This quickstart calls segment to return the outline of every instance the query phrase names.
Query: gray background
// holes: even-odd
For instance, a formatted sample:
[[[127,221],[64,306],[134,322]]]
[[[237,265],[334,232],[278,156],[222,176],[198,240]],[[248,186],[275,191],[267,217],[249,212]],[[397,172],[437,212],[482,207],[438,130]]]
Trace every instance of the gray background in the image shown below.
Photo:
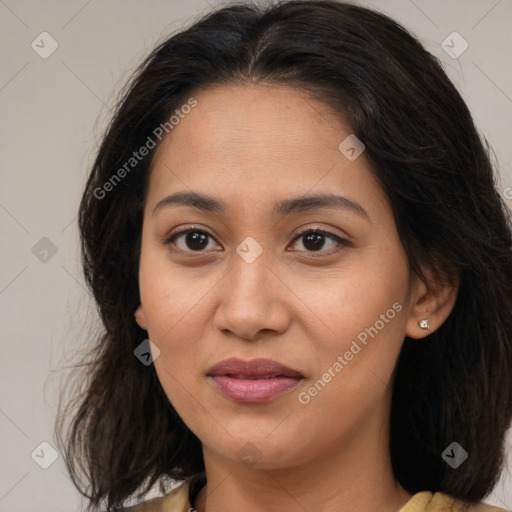
[[[79,262],[76,213],[85,178],[116,95],[132,70],[159,40],[218,3],[211,0],[175,1],[97,0],[47,1],[0,0],[0,33],[2,56],[0,71],[0,140],[2,155],[0,198],[0,225],[2,236],[2,264],[0,272],[0,308],[2,319],[0,430],[0,511],[19,512],[37,511],[68,512],[79,509],[80,497],[68,478],[61,456],[45,470],[30,457],[35,448],[35,460],[50,463],[51,449],[38,446],[45,441],[57,448],[52,435],[59,390],[68,373],[64,367],[84,349],[89,333],[98,324],[94,307],[84,288]],[[511,121],[512,105],[512,69],[509,57],[512,46],[512,0],[376,0],[358,2],[389,14],[412,31],[441,62],[469,105],[478,126],[493,147],[500,170],[500,189],[512,207]],[[511,471],[506,471],[488,501],[512,510]],[[45,30],[59,43],[56,51],[44,60],[30,45]],[[455,30],[468,42],[468,48],[456,59],[447,54],[441,44]],[[511,434],[507,441],[509,467],[512,460]],[[462,47],[455,41],[455,50]]]

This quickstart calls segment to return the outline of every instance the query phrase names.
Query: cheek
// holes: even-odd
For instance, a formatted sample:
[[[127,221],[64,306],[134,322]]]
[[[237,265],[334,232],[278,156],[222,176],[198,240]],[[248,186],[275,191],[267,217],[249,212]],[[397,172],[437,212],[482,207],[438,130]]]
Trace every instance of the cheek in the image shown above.
[[[159,348],[161,352],[159,359],[160,364],[165,363],[168,370],[177,371],[182,367],[192,364],[192,356],[197,350],[199,342],[204,335],[205,326],[204,305],[200,302],[205,293],[196,287],[192,290],[185,291],[174,279],[171,284],[161,279],[157,286],[152,287],[151,293],[144,298],[141,292],[141,298],[144,302],[144,308],[147,324],[147,329],[149,337]]]
[[[200,293],[197,289],[188,291],[184,294],[179,282],[160,279],[152,288],[152,293],[147,296],[145,307],[149,338],[160,348],[160,355],[154,362],[156,372],[163,389],[170,402],[187,424],[189,418],[193,418],[197,415],[198,379],[199,366],[198,361],[198,346],[204,334],[204,328],[203,321],[199,318],[201,305],[200,300],[204,293]]]
[[[391,337],[404,329],[405,303],[407,292],[407,265],[398,253],[395,259],[384,260],[361,257],[358,262],[350,263],[339,271],[333,272],[326,276],[310,281],[306,280],[296,281],[295,291],[297,296],[306,298],[305,303],[320,321],[321,331],[326,335],[320,338],[325,341],[325,346],[331,345],[333,341],[339,340],[341,345],[359,337],[364,341],[365,330],[375,326],[380,335]],[[357,260],[359,255],[355,255],[353,260]],[[335,348],[340,350],[338,343]]]
[[[154,363],[157,374],[162,386],[168,397],[173,403],[185,389],[189,389],[192,384],[192,368],[195,362],[193,357],[201,330],[201,320],[196,316],[201,307],[201,297],[205,294],[200,286],[189,286],[179,272],[173,272],[158,254],[142,250],[139,272],[139,283],[141,303],[143,307],[147,325],[148,338],[159,347],[160,353]]]
[[[182,330],[186,324],[189,341],[195,339],[194,332],[201,324],[200,316],[203,306],[204,296],[213,283],[213,277],[198,278],[194,269],[185,269],[171,265],[164,249],[152,247],[150,243],[143,244],[139,270],[139,285],[141,301],[147,322],[148,332],[151,338],[161,349],[165,349],[177,339],[184,339]],[[191,317],[197,321],[190,321]]]
[[[316,361],[316,374],[313,381],[320,379],[318,386],[321,390],[314,400],[318,407],[328,407],[337,402],[348,408],[357,407],[357,403],[353,402],[354,397],[359,397],[362,406],[365,401],[369,404],[379,400],[392,378],[392,373],[404,339],[407,321],[406,308],[408,277],[408,266],[404,255],[398,246],[394,251],[357,255],[347,268],[328,279],[321,280],[315,294],[313,285],[309,287],[311,309],[317,312],[321,322],[316,322],[318,326],[312,346]],[[306,388],[306,400],[311,396]],[[307,293],[305,288],[297,294]],[[313,395],[317,392],[311,389]]]

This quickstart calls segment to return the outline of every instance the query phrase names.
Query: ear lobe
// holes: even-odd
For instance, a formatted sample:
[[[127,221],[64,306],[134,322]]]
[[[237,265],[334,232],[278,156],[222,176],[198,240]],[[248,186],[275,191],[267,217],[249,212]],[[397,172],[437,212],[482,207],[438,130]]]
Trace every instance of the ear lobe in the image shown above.
[[[137,323],[142,329],[147,330],[147,324],[145,315],[141,304],[140,303],[134,314],[135,319]]]
[[[430,280],[428,286],[418,278],[411,297],[411,306],[406,331],[407,336],[414,339],[420,339],[424,338],[438,329],[446,320],[453,310],[457,297],[459,286],[459,277],[453,278],[450,283],[446,278],[443,282],[433,279],[431,275],[426,274]],[[427,319],[431,329],[424,329],[419,325],[421,321]]]

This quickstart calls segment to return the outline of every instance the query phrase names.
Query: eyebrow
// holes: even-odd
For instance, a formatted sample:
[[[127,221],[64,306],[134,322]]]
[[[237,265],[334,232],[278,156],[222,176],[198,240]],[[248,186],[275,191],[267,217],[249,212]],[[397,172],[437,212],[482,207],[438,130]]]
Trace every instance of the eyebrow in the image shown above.
[[[369,220],[369,216],[365,209],[358,203],[344,196],[329,194],[307,194],[293,198],[281,200],[274,203],[273,210],[274,217],[280,218],[294,214],[307,212],[322,208],[335,208],[350,211],[359,215]],[[189,206],[213,213],[225,214],[228,211],[226,205],[216,198],[197,192],[176,192],[164,198],[157,203],[152,212],[153,217],[159,211],[167,207],[175,205]]]

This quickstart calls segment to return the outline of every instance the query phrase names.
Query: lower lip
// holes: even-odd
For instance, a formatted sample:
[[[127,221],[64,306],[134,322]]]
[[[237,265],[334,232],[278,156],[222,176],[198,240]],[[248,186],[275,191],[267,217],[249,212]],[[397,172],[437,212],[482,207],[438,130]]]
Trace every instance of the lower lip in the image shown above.
[[[226,397],[236,402],[243,403],[260,403],[269,401],[286,392],[295,387],[302,379],[286,377],[275,377],[267,379],[240,379],[227,376],[214,376],[210,377],[214,382],[218,390]]]

